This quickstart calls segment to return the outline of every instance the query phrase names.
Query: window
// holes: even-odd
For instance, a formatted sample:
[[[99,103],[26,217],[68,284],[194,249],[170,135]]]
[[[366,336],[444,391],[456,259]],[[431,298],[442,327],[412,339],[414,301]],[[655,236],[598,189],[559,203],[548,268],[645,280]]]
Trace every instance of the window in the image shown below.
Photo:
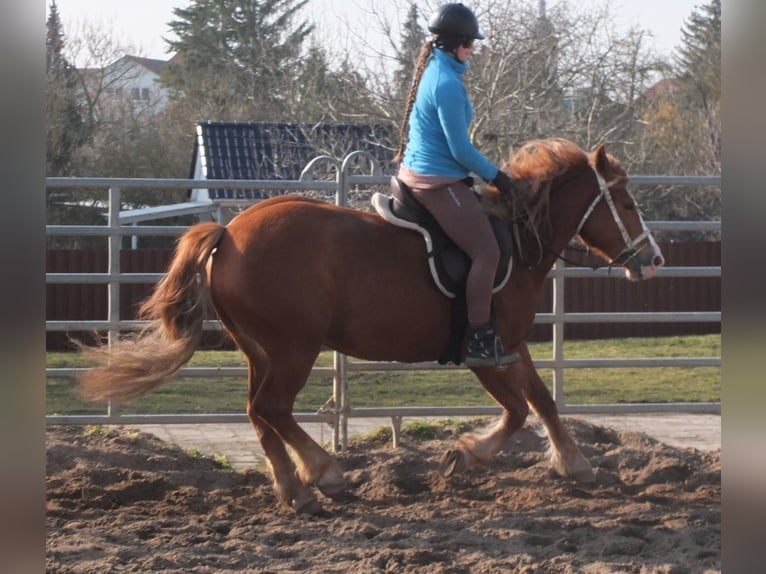
[[[150,92],[149,88],[131,88],[131,99],[135,101],[148,101],[150,98]]]

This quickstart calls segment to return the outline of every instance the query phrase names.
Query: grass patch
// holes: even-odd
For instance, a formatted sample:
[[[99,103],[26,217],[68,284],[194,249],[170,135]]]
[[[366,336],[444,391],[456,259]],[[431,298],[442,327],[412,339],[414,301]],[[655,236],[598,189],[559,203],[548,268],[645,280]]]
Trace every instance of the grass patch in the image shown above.
[[[567,404],[596,404],[635,402],[719,402],[721,392],[721,367],[568,369],[564,373]],[[349,377],[350,402],[353,407],[393,406],[479,406],[495,404],[472,374],[465,370],[377,372],[351,373]],[[223,378],[182,378],[161,387],[149,395],[122,407],[122,412],[129,414],[189,413],[244,413],[247,397],[247,383],[244,377]],[[721,356],[721,335],[703,335],[678,337],[638,338],[566,342],[565,358],[632,358]],[[46,381],[46,412],[50,414],[105,414],[105,405],[82,402],[76,395],[76,382],[66,378],[53,378]],[[332,378],[312,376],[296,401],[295,409],[299,411],[316,411],[332,394]],[[243,355],[237,351],[199,351],[190,361],[189,366],[246,366]],[[76,353],[47,353],[47,366],[65,368],[86,366]],[[552,355],[551,343],[534,343],[529,345],[533,357],[544,360]],[[332,354],[327,352],[320,356],[316,366],[331,366]],[[551,389],[552,371],[540,368],[540,376]]]
[[[231,464],[226,455],[222,454],[217,454],[213,456],[213,460],[221,466],[222,468],[231,469],[233,468]]]
[[[452,418],[426,421],[413,421],[405,424],[402,428],[402,433],[408,437],[418,441],[455,438],[475,428],[477,424],[484,423],[485,419],[476,419],[468,420]]]
[[[196,460],[200,460],[205,458],[204,454],[198,449],[196,448],[192,448],[187,450],[187,455],[191,458]]]
[[[105,426],[99,425],[86,425],[83,435],[87,437],[94,436],[105,436],[108,432]]]
[[[355,435],[353,438],[354,443],[358,444],[382,446],[391,443],[393,435],[392,429],[389,425],[385,425],[376,428],[366,433]]]

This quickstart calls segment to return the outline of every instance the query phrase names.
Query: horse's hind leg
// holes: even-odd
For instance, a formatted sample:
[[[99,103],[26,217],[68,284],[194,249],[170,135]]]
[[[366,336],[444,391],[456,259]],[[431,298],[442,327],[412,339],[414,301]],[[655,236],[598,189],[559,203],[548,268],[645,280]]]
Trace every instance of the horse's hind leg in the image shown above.
[[[281,503],[299,513],[308,513],[313,514],[318,513],[321,509],[312,491],[298,479],[296,468],[285,447],[284,443],[277,433],[263,420],[249,413],[250,419],[257,433],[272,472],[274,490]]]
[[[306,354],[299,356],[292,355],[277,358],[270,355],[267,374],[251,401],[249,407],[254,416],[265,422],[293,450],[297,465],[296,474],[304,486],[317,486],[323,494],[333,497],[345,491],[346,485],[342,472],[333,458],[298,425],[292,414],[293,404],[298,393],[305,384],[317,354]]]
[[[563,426],[559,416],[557,407],[553,398],[534,367],[526,343],[518,348],[522,358],[522,363],[530,367],[525,371],[527,375],[521,381],[523,392],[527,402],[542,421],[550,442],[551,465],[558,474],[571,477],[580,482],[587,483],[592,483],[595,479],[591,464],[582,453],[577,445]]]
[[[286,506],[298,512],[314,513],[321,510],[312,491],[299,480],[296,468],[281,438],[265,420],[258,416],[253,408],[254,398],[265,379],[267,374],[268,363],[260,350],[256,349],[248,353],[249,367],[249,398],[247,408],[248,416],[257,434],[267,460],[272,472],[274,490],[279,501]]]
[[[523,425],[530,410],[523,396],[512,383],[511,374],[517,369],[516,365],[502,371],[492,368],[477,368],[473,370],[486,390],[504,408],[504,413],[496,425],[484,434],[466,433],[459,438],[457,447],[448,451],[442,458],[440,464],[440,473],[446,477],[477,465],[489,462],[501,449],[514,432]]]

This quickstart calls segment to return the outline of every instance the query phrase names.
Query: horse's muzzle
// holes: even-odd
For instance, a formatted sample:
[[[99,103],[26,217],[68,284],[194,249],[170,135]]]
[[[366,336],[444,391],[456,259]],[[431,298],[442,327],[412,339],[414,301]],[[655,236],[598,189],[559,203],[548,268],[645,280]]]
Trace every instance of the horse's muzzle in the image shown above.
[[[621,262],[625,268],[627,278],[633,281],[649,279],[655,276],[658,269],[664,265],[665,261],[659,249],[656,245],[646,245],[631,253],[627,253]],[[613,263],[617,263],[616,259]]]

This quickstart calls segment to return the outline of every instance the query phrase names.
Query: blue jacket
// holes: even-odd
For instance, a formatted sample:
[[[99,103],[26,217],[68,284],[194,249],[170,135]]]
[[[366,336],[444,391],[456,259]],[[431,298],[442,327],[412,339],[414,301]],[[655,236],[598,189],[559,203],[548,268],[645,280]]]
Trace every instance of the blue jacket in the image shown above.
[[[468,135],[468,128],[473,117],[473,108],[461,77],[469,63],[462,63],[441,50],[435,48],[433,56],[424,70],[410,117],[409,137],[402,163],[417,173],[423,174],[465,177],[472,171],[487,181],[494,179],[499,168],[473,146]]]

